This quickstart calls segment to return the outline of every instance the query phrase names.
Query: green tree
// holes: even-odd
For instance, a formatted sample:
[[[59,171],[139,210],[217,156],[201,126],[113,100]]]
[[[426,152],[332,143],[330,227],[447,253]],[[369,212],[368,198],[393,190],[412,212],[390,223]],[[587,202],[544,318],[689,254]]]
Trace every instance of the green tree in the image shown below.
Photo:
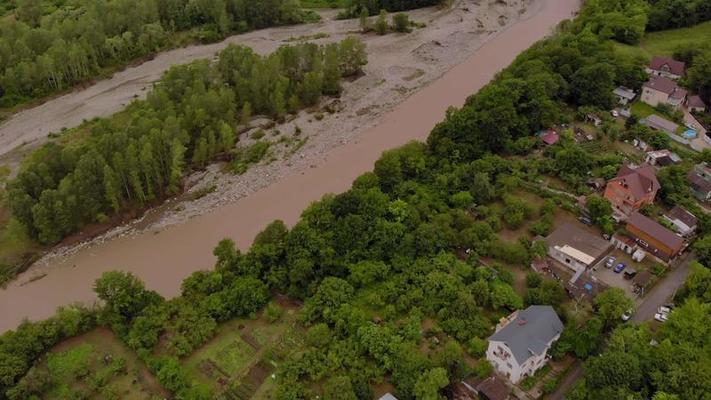
[[[597,313],[603,322],[605,327],[609,329],[617,325],[621,320],[621,316],[628,310],[634,308],[634,303],[625,293],[623,289],[617,288],[609,288],[602,292],[595,298],[594,303]]]
[[[374,28],[375,32],[379,35],[384,35],[388,32],[389,28],[389,26],[387,16],[388,16],[387,11],[383,10],[381,10],[379,15],[375,23]]]
[[[324,389],[324,400],[355,400],[358,398],[355,393],[350,378],[347,376],[339,376],[329,379],[327,382]]]
[[[370,31],[371,29],[368,19],[369,15],[367,8],[363,7],[360,12],[359,17],[359,22],[361,33],[366,33]]]
[[[392,20],[393,29],[397,32],[405,33],[410,31],[410,25],[409,16],[405,13],[397,13],[393,15]]]
[[[706,266],[711,266],[711,235],[707,235],[702,238],[696,241],[693,246],[696,255],[699,262]]]
[[[414,392],[416,400],[439,400],[445,398],[440,394],[440,390],[448,385],[449,381],[446,370],[440,367],[430,369],[425,372],[418,378],[414,388]]]
[[[340,82],[341,80],[341,72],[339,62],[339,44],[332,44],[325,47],[325,51],[323,67],[322,90],[324,94],[335,95],[339,94],[341,90]]]

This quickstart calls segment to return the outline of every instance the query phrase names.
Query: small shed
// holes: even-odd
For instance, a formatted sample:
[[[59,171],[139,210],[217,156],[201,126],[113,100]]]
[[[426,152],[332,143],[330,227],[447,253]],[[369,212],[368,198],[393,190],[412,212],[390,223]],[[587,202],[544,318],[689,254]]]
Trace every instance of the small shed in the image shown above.
[[[594,124],[594,126],[598,127],[599,126],[602,124],[602,119],[596,115],[594,114],[587,114],[586,116],[586,120]]]
[[[705,111],[706,109],[706,105],[702,99],[697,95],[693,95],[695,96],[690,96],[687,101],[687,106],[691,112],[696,112],[701,113]]]

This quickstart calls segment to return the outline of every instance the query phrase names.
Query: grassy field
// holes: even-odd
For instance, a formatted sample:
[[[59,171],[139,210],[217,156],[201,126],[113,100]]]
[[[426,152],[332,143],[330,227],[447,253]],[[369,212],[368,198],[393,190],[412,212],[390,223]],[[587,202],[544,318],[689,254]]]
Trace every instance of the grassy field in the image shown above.
[[[671,56],[678,47],[685,46],[692,46],[696,47],[711,46],[711,21],[691,27],[650,33],[643,38],[640,46],[649,54]]]
[[[654,56],[672,56],[675,51],[679,48],[692,46],[697,47],[711,47],[711,22],[706,22],[692,27],[647,33],[643,38],[639,46],[635,46],[627,45],[612,41],[610,42],[613,46],[618,54],[630,59],[639,59],[647,61]]]
[[[660,114],[653,107],[641,101],[637,101],[632,104],[631,109],[632,114],[633,114],[639,118],[645,118],[653,114]]]
[[[205,345],[183,360],[184,366],[190,378],[208,385],[219,398],[267,398],[274,387],[272,373],[278,365],[288,354],[301,347],[301,332],[295,321],[296,309],[288,309],[279,321],[269,322],[262,316],[252,319],[233,320],[220,326],[215,337]]]
[[[33,368],[27,376],[23,379],[23,383],[36,387],[46,382],[38,398],[53,400],[61,400],[73,398],[102,399],[150,400],[168,398],[168,392],[158,385],[141,361],[106,328],[97,328],[87,333],[63,342],[45,356],[41,363]]]

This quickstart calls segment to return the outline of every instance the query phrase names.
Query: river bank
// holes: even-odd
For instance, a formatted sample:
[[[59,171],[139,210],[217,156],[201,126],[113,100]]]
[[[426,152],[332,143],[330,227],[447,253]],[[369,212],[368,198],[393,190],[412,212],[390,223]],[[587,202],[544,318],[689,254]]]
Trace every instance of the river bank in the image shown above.
[[[529,9],[521,20],[503,24],[509,28],[484,40],[467,53],[458,46],[456,39],[463,46],[472,45],[475,34],[451,32],[445,34],[453,41],[450,47],[430,41],[428,45],[413,43],[418,51],[409,50],[412,57],[433,56],[422,63],[429,66],[448,54],[464,61],[421,90],[407,97],[411,92],[402,94],[408,99],[386,114],[363,114],[365,122],[356,129],[341,129],[344,114],[337,113],[322,119],[330,141],[311,141],[304,148],[304,158],[297,154],[290,167],[267,176],[270,164],[253,168],[240,178],[250,179],[250,174],[265,184],[259,189],[235,189],[234,193],[252,194],[235,201],[227,200],[211,212],[165,228],[159,222],[145,231],[90,245],[71,255],[54,259],[49,265],[32,267],[21,279],[0,293],[1,330],[11,329],[24,317],[35,319],[49,316],[57,306],[77,301],[90,302],[94,300],[90,285],[103,271],[119,268],[136,273],[150,287],[169,297],[178,294],[181,280],[194,270],[211,267],[213,261],[211,250],[220,238],[232,237],[242,249],[248,247],[256,233],[274,219],[281,219],[292,225],[307,205],[327,193],[345,191],[356,176],[370,168],[383,150],[400,145],[414,139],[423,140],[435,124],[442,119],[447,108],[452,105],[460,106],[466,98],[484,85],[501,69],[510,63],[517,54],[548,34],[557,23],[570,17],[579,5],[577,0],[543,0],[534,12]],[[412,65],[392,47],[389,62],[398,67],[389,71],[410,78],[412,71],[403,72],[400,68]],[[463,23],[470,10],[461,8],[442,16]],[[44,278],[22,286],[34,273],[47,273]],[[371,60],[374,65],[387,62],[388,54]],[[348,86],[345,96],[358,96]],[[378,95],[366,91],[360,98]],[[476,32],[477,22],[473,17],[470,21]],[[368,42],[369,49],[380,37]],[[404,86],[407,81],[401,76],[399,84]],[[386,100],[379,109],[388,109]],[[357,108],[347,111],[358,115]],[[198,213],[206,207],[197,205]],[[224,184],[230,188],[241,184]],[[431,32],[447,32],[445,28]],[[383,84],[396,85],[394,80]],[[337,144],[331,149],[327,143]]]

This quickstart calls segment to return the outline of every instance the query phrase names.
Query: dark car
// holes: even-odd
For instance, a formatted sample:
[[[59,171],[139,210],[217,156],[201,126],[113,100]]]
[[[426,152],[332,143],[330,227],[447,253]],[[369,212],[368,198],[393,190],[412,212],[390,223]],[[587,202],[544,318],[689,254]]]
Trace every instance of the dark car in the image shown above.
[[[591,219],[587,217],[583,216],[579,218],[579,220],[580,222],[586,225],[591,225],[593,224]]]

